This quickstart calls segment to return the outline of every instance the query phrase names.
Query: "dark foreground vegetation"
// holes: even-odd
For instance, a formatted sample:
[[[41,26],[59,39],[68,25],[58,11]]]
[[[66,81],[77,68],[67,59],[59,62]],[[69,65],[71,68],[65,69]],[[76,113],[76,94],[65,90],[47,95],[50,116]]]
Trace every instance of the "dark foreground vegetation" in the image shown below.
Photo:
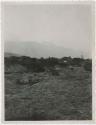
[[[48,69],[52,67],[53,68],[55,67],[53,66],[68,67],[70,66],[75,67],[79,67],[83,66],[84,69],[88,71],[91,71],[92,69],[91,64],[92,66],[92,61],[90,59],[74,58],[68,57],[64,57],[60,59],[52,57],[46,58],[47,59],[42,58],[38,59],[36,58],[32,58],[24,56],[19,57],[13,56],[9,57],[5,57],[5,67],[7,67],[7,68],[14,65],[19,65],[23,66],[26,70],[24,71],[29,72],[43,72],[47,69],[46,68]],[[10,72],[9,70],[8,72]]]
[[[92,62],[90,59],[74,58],[69,57],[57,58],[51,57],[44,59],[46,58],[39,58],[41,59],[27,57],[25,56],[18,57],[14,56],[10,56],[12,57],[5,57],[5,120],[37,120],[91,120],[92,118],[92,93],[91,86],[92,88],[91,82]]]

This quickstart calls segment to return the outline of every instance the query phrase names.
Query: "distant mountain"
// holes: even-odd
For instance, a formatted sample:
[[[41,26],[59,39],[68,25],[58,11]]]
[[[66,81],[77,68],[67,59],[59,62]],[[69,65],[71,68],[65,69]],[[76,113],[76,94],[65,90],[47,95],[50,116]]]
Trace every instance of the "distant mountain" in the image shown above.
[[[51,57],[58,57],[58,58],[66,56],[79,57],[81,56],[81,52],[68,48],[64,48],[63,46],[58,46],[52,43],[42,42],[43,43],[37,42],[5,42],[5,52],[13,53],[17,53],[16,56],[19,55],[23,55],[27,56],[40,58],[41,57],[45,57],[45,58],[50,56]],[[8,54],[7,55],[8,57]]]
[[[21,55],[13,53],[5,52],[4,55],[4,57],[9,57],[14,56],[19,57]]]

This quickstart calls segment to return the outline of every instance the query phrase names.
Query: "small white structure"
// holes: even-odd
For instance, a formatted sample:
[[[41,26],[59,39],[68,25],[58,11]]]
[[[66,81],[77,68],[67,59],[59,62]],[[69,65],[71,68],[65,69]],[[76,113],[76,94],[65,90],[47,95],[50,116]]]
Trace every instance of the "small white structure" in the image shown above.
[[[67,60],[62,61],[65,63],[67,63]]]

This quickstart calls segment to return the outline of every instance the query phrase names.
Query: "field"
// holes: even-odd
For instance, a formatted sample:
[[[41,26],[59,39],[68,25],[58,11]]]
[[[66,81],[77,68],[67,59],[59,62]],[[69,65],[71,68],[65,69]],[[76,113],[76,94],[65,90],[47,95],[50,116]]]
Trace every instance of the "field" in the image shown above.
[[[21,66],[16,64],[9,68],[11,72],[6,71],[8,67],[8,64],[5,68],[5,116],[5,120],[11,121],[18,120],[24,120],[28,121],[35,120],[92,120],[92,90],[91,71],[85,70],[85,69],[82,65],[80,66],[74,66],[70,68],[69,66],[65,67],[60,66],[60,65],[49,68],[41,72],[24,72],[23,69],[24,67],[21,68]],[[22,68],[21,72],[17,70],[19,72],[15,72],[16,66],[17,68],[18,69]]]

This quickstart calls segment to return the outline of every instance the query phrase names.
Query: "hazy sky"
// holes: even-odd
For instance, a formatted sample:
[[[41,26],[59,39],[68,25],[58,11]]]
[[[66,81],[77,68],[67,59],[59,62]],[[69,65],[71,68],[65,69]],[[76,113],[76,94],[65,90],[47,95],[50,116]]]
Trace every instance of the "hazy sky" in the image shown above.
[[[92,34],[91,13],[91,5],[77,4],[79,5],[73,4],[66,4],[46,4],[42,5],[38,4],[34,5],[30,4],[20,4],[12,3],[10,4],[4,4],[2,13],[3,11],[4,23],[4,39],[6,42],[10,41],[14,42],[15,41],[19,42],[20,41],[35,41],[43,43],[44,42],[53,43],[57,45],[61,45],[65,48],[77,49],[82,52],[86,52],[90,53],[91,51]]]

